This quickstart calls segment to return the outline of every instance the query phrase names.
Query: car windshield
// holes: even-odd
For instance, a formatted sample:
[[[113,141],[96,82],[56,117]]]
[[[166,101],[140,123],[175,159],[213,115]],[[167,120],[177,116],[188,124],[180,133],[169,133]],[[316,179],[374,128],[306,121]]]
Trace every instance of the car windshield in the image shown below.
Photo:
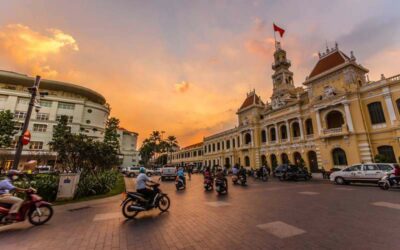
[[[355,165],[350,167],[349,167],[343,170],[343,171],[347,171],[345,172],[350,171],[361,171],[361,165]]]

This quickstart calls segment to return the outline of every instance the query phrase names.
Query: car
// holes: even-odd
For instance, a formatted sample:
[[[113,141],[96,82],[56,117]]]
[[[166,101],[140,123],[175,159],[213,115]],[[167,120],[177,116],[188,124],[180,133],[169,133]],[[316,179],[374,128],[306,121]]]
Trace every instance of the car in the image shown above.
[[[132,166],[130,167],[126,167],[125,171],[124,169],[124,174],[129,177],[133,177],[137,176],[140,172],[140,167],[138,166]],[[151,176],[154,174],[154,171],[150,169],[146,169],[146,175],[150,177]]]
[[[334,183],[339,185],[348,184],[356,182],[374,183],[378,183],[379,180],[388,173],[394,172],[394,168],[399,165],[395,163],[367,163],[363,164],[355,164],[345,168],[339,171],[334,172],[330,174],[330,181],[334,182]]]
[[[160,167],[156,167],[154,170],[154,175],[161,175],[161,172],[162,168]]]
[[[36,173],[41,174],[48,174],[53,172],[52,168],[53,170],[53,167],[52,166],[44,165],[40,165],[42,166],[38,166],[36,169]]]
[[[312,176],[306,169],[299,167],[295,165],[288,164],[284,164],[277,167],[274,172],[274,176],[280,178],[278,179],[282,181],[287,180],[294,180],[296,181],[300,179],[306,180],[306,181],[311,179],[313,177]]]
[[[169,165],[165,165],[161,170],[161,180],[164,181],[166,179],[175,179],[177,175],[177,170],[175,166]]]

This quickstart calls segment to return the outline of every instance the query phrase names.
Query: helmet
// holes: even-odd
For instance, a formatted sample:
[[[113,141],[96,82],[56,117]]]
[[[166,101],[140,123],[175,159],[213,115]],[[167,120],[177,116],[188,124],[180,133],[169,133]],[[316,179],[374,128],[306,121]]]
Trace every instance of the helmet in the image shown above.
[[[140,167],[140,168],[139,172],[142,173],[146,173],[146,169],[144,167]]]
[[[19,174],[20,174],[20,171],[16,170],[12,170],[14,169],[10,170],[7,172],[7,177],[10,179],[15,180],[17,179]]]

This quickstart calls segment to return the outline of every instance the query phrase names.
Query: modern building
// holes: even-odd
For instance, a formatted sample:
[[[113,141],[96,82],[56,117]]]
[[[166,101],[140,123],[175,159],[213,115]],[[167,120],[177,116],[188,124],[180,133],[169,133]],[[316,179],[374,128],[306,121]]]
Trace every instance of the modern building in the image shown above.
[[[194,165],[196,167],[201,167],[203,164],[203,143],[201,142],[182,148],[177,151],[172,153],[169,157],[169,162],[170,162],[175,165],[182,166]]]
[[[119,128],[118,131],[120,143],[120,150],[123,157],[121,166],[123,167],[130,166],[135,166],[139,165],[140,158],[139,153],[137,150],[137,145],[138,133],[130,131],[127,130],[123,128]]]
[[[56,158],[56,154],[50,150],[48,143],[52,140],[53,129],[62,115],[68,116],[68,122],[72,133],[82,133],[94,138],[101,139],[104,137],[105,125],[110,111],[105,99],[102,95],[90,89],[69,83],[42,79],[40,85],[40,91],[49,93],[47,96],[40,98],[39,104],[41,108],[37,111],[33,110],[28,130],[31,132],[31,142],[23,149],[20,167],[27,161],[32,160],[37,160],[40,165],[54,164]],[[21,132],[28,107],[30,99],[30,95],[28,88],[33,86],[34,78],[25,75],[7,71],[0,71],[0,110],[9,110],[14,114],[14,118],[17,123],[17,131],[16,140]],[[0,161],[6,169],[12,165],[15,149],[0,149]],[[124,153],[127,140],[124,133],[123,134],[121,145],[124,145]],[[134,133],[135,137],[134,142],[134,149],[136,152],[136,146],[137,134]]]
[[[290,70],[291,64],[284,49],[277,42],[272,67],[274,71],[272,76],[273,92],[270,101],[264,102],[254,90],[248,93],[243,103],[237,112],[238,124],[235,128],[205,137],[203,148],[204,152],[203,161],[204,165],[229,165],[238,164],[249,167],[257,168],[264,164],[274,167],[283,163],[304,163],[313,173],[321,168],[328,169],[335,167],[342,168],[347,165],[365,162],[372,162],[378,154],[387,161],[396,162],[400,155],[400,75],[386,78],[383,74],[378,81],[369,81],[367,69],[357,62],[352,51],[349,57],[339,49],[338,45],[319,54],[318,60],[301,87],[294,86],[293,74]]]

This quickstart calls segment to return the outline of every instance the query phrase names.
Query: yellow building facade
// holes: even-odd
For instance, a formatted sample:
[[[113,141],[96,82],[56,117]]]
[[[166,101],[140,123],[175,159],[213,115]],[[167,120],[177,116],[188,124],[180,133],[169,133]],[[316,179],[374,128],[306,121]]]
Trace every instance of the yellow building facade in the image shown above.
[[[272,69],[273,93],[269,101],[264,103],[254,90],[248,93],[245,100],[237,112],[238,124],[235,128],[205,137],[203,143],[202,161],[204,166],[238,164],[248,167],[257,168],[264,164],[274,167],[283,163],[298,163],[304,161],[307,168],[314,172],[322,168],[326,170],[336,167],[341,168],[348,165],[363,162],[373,162],[377,156],[390,162],[396,162],[400,155],[400,75],[387,78],[382,75],[379,81],[370,81],[367,74],[368,70],[358,63],[352,51],[349,56],[345,54],[336,46],[319,55],[319,59],[301,87],[295,87],[293,80],[293,74],[290,70],[291,64],[286,55],[286,51],[277,42]]]

